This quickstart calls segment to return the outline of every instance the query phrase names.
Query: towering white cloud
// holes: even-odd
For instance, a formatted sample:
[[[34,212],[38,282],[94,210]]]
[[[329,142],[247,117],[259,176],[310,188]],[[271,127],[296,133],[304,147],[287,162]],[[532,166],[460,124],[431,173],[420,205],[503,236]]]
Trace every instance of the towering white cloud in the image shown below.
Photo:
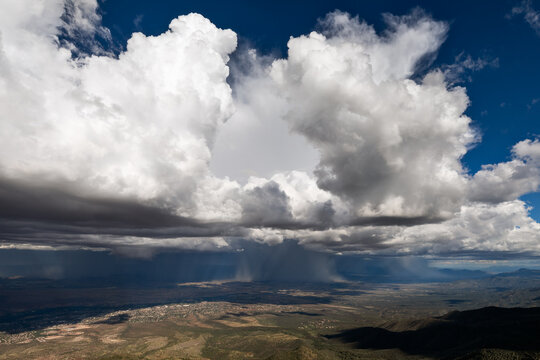
[[[420,84],[409,79],[420,59],[438,48],[445,34],[446,25],[416,14],[402,18],[388,17],[389,29],[385,36],[379,38],[371,27],[341,12],[328,15],[324,23],[330,27],[328,36],[315,32],[289,41],[289,55],[287,59],[275,61],[270,74],[291,104],[286,118],[294,131],[303,134],[321,154],[321,160],[315,172],[318,186],[350,202],[355,216],[449,216],[462,202],[466,184],[460,160],[476,137],[469,125],[470,119],[463,114],[469,102],[463,88],[457,87],[448,89],[440,72],[429,73]]]
[[[230,249],[239,238],[274,243],[294,238],[304,245],[326,251],[347,252],[426,254],[503,251],[538,253],[539,225],[528,216],[528,207],[517,198],[528,192],[537,191],[540,183],[540,141],[527,139],[513,146],[511,161],[487,166],[471,177],[462,167],[461,158],[478,139],[464,113],[469,101],[464,88],[451,85],[443,71],[434,69],[418,81],[417,68],[428,65],[447,35],[448,24],[434,20],[418,10],[401,17],[386,15],[387,30],[380,35],[370,26],[343,12],[330,13],[321,23],[321,31],[290,39],[287,58],[260,62],[251,50],[252,70],[236,77],[234,95],[227,81],[229,56],[236,49],[236,33],[219,29],[198,13],[174,18],[168,31],[155,37],[135,32],[117,57],[95,39],[111,40],[107,29],[102,27],[96,1],[6,0],[0,19],[0,199],[6,205],[0,208],[0,228],[3,243],[112,248],[124,253],[152,254],[157,248]],[[250,154],[246,166],[238,164],[246,152]],[[306,166],[294,167],[305,160]]]
[[[359,20],[358,16],[352,17],[347,13],[336,11],[328,14],[320,23],[331,44],[340,52],[346,51],[348,56],[363,55],[353,60],[360,69],[367,65],[371,68],[370,78],[377,84],[386,80],[398,80],[410,77],[414,72],[420,60],[432,55],[440,46],[445,39],[448,28],[446,23],[433,20],[419,9],[415,9],[409,15],[401,16],[396,16],[389,14],[382,14],[388,28],[382,36],[377,35],[373,27]],[[291,55],[291,47],[290,45],[289,58]],[[368,56],[367,61],[362,57]]]
[[[134,196],[138,199],[158,202],[180,214],[191,215],[197,212],[197,205],[193,200],[198,181],[207,177],[210,151],[218,124],[226,120],[234,111],[230,88],[226,82],[228,55],[236,48],[236,36],[232,31],[218,29],[206,19],[196,14],[179,17],[171,22],[169,31],[157,37],[148,37],[136,32],[128,42],[127,49],[117,57],[93,56],[74,60],[69,50],[58,46],[58,33],[66,27],[59,10],[49,20],[46,13],[49,7],[44,4],[28,20],[13,24],[2,23],[3,51],[3,72],[1,117],[2,139],[0,146],[2,175],[15,179],[33,177],[76,184],[80,191],[103,196]],[[86,13],[75,12],[73,21],[69,23],[68,34],[76,33],[75,27],[91,34],[95,13],[88,11],[93,17],[85,18]],[[43,19],[44,25],[28,24],[35,17]],[[95,3],[86,6],[95,11]],[[21,48],[20,39],[26,40]]]

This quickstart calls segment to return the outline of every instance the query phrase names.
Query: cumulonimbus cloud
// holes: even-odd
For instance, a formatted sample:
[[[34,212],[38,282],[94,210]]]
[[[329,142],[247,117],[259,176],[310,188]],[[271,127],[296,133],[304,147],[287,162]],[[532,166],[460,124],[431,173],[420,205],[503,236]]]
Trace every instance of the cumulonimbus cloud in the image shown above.
[[[163,248],[228,249],[238,238],[273,243],[293,238],[303,245],[325,251],[381,253],[447,254],[468,251],[505,251],[539,253],[539,225],[528,216],[528,208],[518,197],[537,190],[540,183],[540,153],[538,140],[524,140],[514,146],[511,161],[485,166],[476,174],[468,175],[460,159],[479,139],[464,112],[469,102],[465,88],[452,85],[440,69],[431,69],[418,81],[418,65],[433,57],[445,38],[449,26],[417,10],[405,16],[384,15],[388,30],[380,35],[369,25],[346,13],[332,12],[319,22],[320,31],[289,39],[287,58],[260,61],[253,49],[246,53],[252,67],[234,82],[235,96],[229,84],[229,57],[238,45],[234,31],[219,29],[200,14],[190,14],[173,19],[167,32],[157,36],[133,33],[124,51],[114,55],[93,38],[111,39],[101,24],[96,1],[46,1],[7,1],[0,18],[0,235],[4,244],[91,247],[125,249],[131,247]],[[250,124],[259,121],[276,132],[273,146],[278,147],[287,127],[296,141],[285,141],[285,147],[306,153],[298,158],[317,162],[313,169],[287,169],[239,179],[215,175],[211,168],[226,172],[228,160],[215,153],[229,140],[252,136]],[[257,138],[242,143],[252,159],[257,159]],[[213,157],[224,165],[210,165]]]

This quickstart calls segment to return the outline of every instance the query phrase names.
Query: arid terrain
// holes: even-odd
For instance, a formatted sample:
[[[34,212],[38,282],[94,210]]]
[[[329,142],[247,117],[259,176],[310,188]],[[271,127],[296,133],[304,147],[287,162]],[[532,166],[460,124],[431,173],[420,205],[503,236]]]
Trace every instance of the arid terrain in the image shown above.
[[[406,284],[376,284],[347,282],[326,284],[265,283],[261,282],[221,282],[177,284],[165,287],[90,287],[46,280],[6,279],[2,281],[0,324],[0,359],[403,359],[540,359],[540,281],[540,273],[533,271],[519,271],[514,273],[473,280],[444,283]]]

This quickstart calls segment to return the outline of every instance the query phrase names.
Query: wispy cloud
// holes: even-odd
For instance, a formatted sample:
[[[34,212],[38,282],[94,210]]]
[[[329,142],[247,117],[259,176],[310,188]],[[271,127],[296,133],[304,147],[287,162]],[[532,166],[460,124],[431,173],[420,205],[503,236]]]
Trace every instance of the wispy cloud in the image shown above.
[[[144,14],[139,14],[134,18],[133,23],[134,26],[137,31],[142,31],[141,23],[142,24],[144,18]]]
[[[448,82],[452,84],[468,81],[467,82],[472,81],[471,73],[474,72],[479,71],[485,68],[499,68],[499,58],[481,57],[475,59],[469,55],[465,55],[462,51],[455,59],[455,63],[443,66],[442,69]]]
[[[536,31],[539,36],[540,34],[540,12],[533,8],[531,0],[524,0],[521,4],[512,8],[511,12],[508,16],[509,18],[518,15],[522,15],[527,23]]]
[[[527,104],[527,107],[530,111],[539,101],[540,103],[540,98],[533,98],[529,104]]]

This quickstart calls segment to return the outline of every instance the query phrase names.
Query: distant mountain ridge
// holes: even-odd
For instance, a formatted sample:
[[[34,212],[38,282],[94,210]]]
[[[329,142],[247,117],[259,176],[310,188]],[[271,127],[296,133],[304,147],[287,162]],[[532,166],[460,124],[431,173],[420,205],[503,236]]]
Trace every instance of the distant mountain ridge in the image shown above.
[[[500,273],[493,276],[497,277],[519,277],[536,278],[540,279],[540,270],[534,269],[521,268],[517,270],[512,272],[508,272]]]

